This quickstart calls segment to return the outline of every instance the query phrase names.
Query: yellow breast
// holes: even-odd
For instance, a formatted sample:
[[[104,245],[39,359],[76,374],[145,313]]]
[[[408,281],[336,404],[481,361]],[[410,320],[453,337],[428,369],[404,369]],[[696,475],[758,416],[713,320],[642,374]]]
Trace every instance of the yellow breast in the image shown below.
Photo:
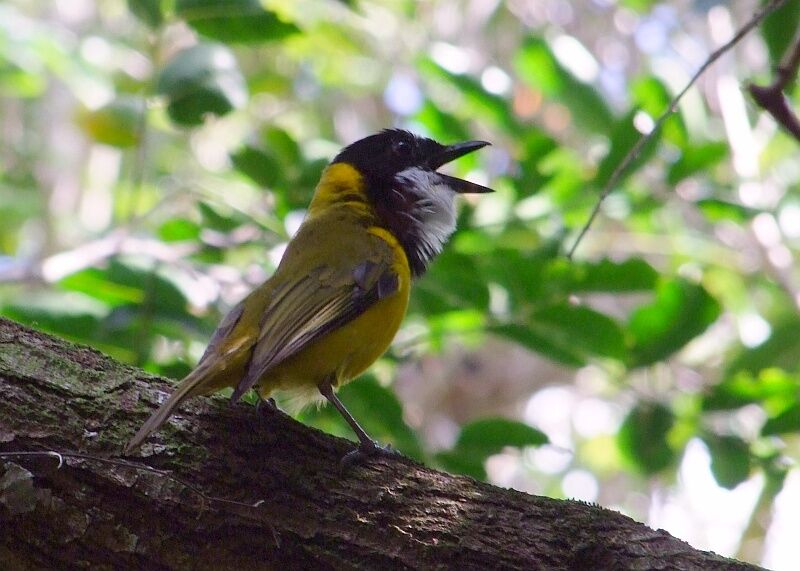
[[[382,261],[390,266],[398,278],[398,288],[394,293],[378,301],[357,317],[315,341],[270,371],[259,383],[259,391],[264,397],[276,389],[288,392],[302,401],[318,397],[317,387],[324,379],[333,376],[338,387],[358,376],[386,351],[400,326],[408,305],[411,282],[411,275],[408,260],[400,243],[389,231],[378,225],[357,173],[351,166],[342,164],[329,167],[320,182],[302,231],[307,236],[316,236],[306,250],[313,248],[328,259],[337,258],[336,266],[342,266],[341,261],[346,259],[348,268],[354,267],[368,257],[379,255]],[[320,243],[318,236],[324,236],[324,243]]]

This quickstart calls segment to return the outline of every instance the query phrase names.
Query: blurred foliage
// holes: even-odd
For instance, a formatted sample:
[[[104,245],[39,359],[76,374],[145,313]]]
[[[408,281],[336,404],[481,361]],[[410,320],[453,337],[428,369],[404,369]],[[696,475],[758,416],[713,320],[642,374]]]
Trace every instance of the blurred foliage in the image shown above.
[[[488,181],[498,192],[462,204],[458,233],[413,291],[410,314],[393,348],[370,375],[342,389],[342,399],[370,433],[418,460],[478,478],[492,478],[491,456],[515,457],[523,488],[559,495],[561,478],[571,469],[589,469],[602,487],[616,474],[627,474],[627,489],[647,491],[648,479],[670,486],[690,440],[704,443],[716,482],[729,489],[760,473],[768,480],[773,500],[796,461],[800,428],[800,278],[793,266],[800,247],[800,180],[796,142],[785,136],[738,89],[753,73],[767,78],[790,42],[800,20],[800,1],[792,0],[706,75],[632,162],[572,261],[564,256],[615,169],[729,27],[746,22],[752,7],[700,1],[684,12],[652,1],[508,3],[302,0],[110,0],[100,3],[5,2],[0,7],[0,217],[0,313],[166,375],[178,377],[188,372],[223,313],[270,274],[304,211],[323,167],[342,145],[386,126],[398,125],[450,142],[474,137],[492,141],[493,147],[452,165],[456,173]],[[529,350],[541,357],[511,391],[499,380],[513,363],[501,355],[493,369],[462,364],[478,385],[456,409],[411,395],[401,403],[395,394],[408,374],[434,386],[412,363],[452,361],[455,346],[480,356],[488,341]],[[572,398],[546,411],[566,418],[567,432],[556,433],[533,413],[537,396],[553,386],[566,387]],[[589,435],[574,431],[581,399],[602,402],[613,423]],[[557,469],[541,469],[530,449],[553,444],[575,451],[567,464]],[[303,411],[300,418],[336,434],[351,435],[334,410]],[[628,496],[617,494],[607,502],[628,507]],[[454,374],[448,385],[468,387]]]

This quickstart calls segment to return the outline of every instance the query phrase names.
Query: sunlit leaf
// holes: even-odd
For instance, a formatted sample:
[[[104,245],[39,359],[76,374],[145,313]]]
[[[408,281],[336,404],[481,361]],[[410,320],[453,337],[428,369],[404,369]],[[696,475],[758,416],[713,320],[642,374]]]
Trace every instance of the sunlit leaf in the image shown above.
[[[712,388],[703,400],[703,407],[707,410],[720,410],[737,408],[752,403],[766,404],[771,408],[782,410],[796,402],[799,396],[800,380],[781,369],[774,367],[762,369],[755,374],[745,370],[726,374],[723,380]]]
[[[123,96],[115,99],[109,103],[95,110],[81,110],[78,115],[78,123],[86,133],[96,141],[107,145],[124,148],[136,145],[140,142],[145,104],[143,99],[130,96]]]
[[[135,304],[147,305],[153,312],[174,317],[182,317],[186,315],[187,307],[187,299],[181,290],[165,275],[156,268],[147,269],[121,260],[112,259],[106,268],[89,268],[63,278],[59,283],[60,287],[67,290],[80,292],[112,306]]]
[[[712,222],[717,222],[726,220],[739,223],[744,223],[756,216],[761,211],[753,208],[746,207],[742,205],[715,199],[704,199],[696,201],[696,205],[706,218]]]
[[[797,358],[800,353],[800,320],[797,316],[789,315],[781,322],[772,325],[771,335],[762,343],[752,348],[744,348],[731,359],[726,370],[726,376],[731,376],[741,371],[757,374],[763,369],[775,367],[795,372],[800,371],[800,363]]]
[[[568,108],[577,125],[581,128],[605,135],[613,130],[615,122],[614,116],[604,99],[592,86],[577,79],[558,62],[546,42],[538,38],[529,38],[519,49],[514,60],[515,67],[521,79],[530,86],[542,92],[547,98],[562,104]]]
[[[190,220],[183,218],[174,218],[163,223],[158,230],[158,234],[161,239],[167,242],[191,240],[196,240],[200,237],[201,230],[200,226],[196,223]]]
[[[40,330],[72,339],[85,341],[94,337],[100,322],[108,311],[100,304],[82,300],[71,295],[62,294],[26,299],[24,303],[17,302],[6,305],[0,309],[0,314]]]
[[[655,4],[656,0],[621,0],[621,4],[638,12],[643,13],[647,12],[653,4]]]
[[[279,40],[300,31],[296,25],[282,20],[273,12],[266,10],[259,0],[177,0],[175,7],[176,15],[184,19],[193,28],[207,38],[227,43],[247,43]]]
[[[639,107],[650,116],[653,122],[669,109],[673,96],[663,82],[654,76],[648,76],[632,83],[632,91]],[[664,139],[669,141],[678,146],[683,147],[687,145],[688,133],[683,117],[680,112],[670,114],[661,127]]]
[[[511,111],[508,100],[498,95],[490,93],[483,88],[478,80],[470,76],[452,73],[429,59],[423,59],[418,64],[418,68],[427,76],[445,82],[456,90],[463,99],[470,115],[480,117],[482,121],[490,122],[512,133],[519,131],[519,127]]]
[[[463,122],[459,120],[451,114],[439,109],[432,101],[426,100],[416,114],[415,118],[419,123],[427,128],[433,138],[443,141],[451,140],[456,141],[468,140],[469,134],[465,127]]]

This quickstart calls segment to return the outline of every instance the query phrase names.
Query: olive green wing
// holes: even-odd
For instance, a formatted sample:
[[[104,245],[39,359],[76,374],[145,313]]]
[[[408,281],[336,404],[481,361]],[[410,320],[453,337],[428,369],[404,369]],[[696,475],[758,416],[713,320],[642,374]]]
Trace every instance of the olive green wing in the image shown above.
[[[375,256],[368,260],[340,269],[334,268],[327,264],[318,266],[299,278],[278,287],[264,313],[260,326],[260,332],[246,374],[234,390],[231,399],[237,400],[269,371],[313,342],[359,316],[375,303],[397,292],[400,279],[390,265],[391,257],[388,251],[386,256]]]

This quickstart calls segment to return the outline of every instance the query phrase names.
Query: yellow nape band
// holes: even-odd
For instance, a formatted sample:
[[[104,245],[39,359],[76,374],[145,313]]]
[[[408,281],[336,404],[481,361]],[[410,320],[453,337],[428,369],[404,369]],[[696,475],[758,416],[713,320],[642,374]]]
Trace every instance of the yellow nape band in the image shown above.
[[[345,163],[335,163],[328,166],[323,172],[315,193],[309,207],[308,213],[311,218],[327,210],[330,206],[347,203],[360,211],[359,214],[372,214],[372,209],[365,191],[365,182],[363,176],[352,165]]]

